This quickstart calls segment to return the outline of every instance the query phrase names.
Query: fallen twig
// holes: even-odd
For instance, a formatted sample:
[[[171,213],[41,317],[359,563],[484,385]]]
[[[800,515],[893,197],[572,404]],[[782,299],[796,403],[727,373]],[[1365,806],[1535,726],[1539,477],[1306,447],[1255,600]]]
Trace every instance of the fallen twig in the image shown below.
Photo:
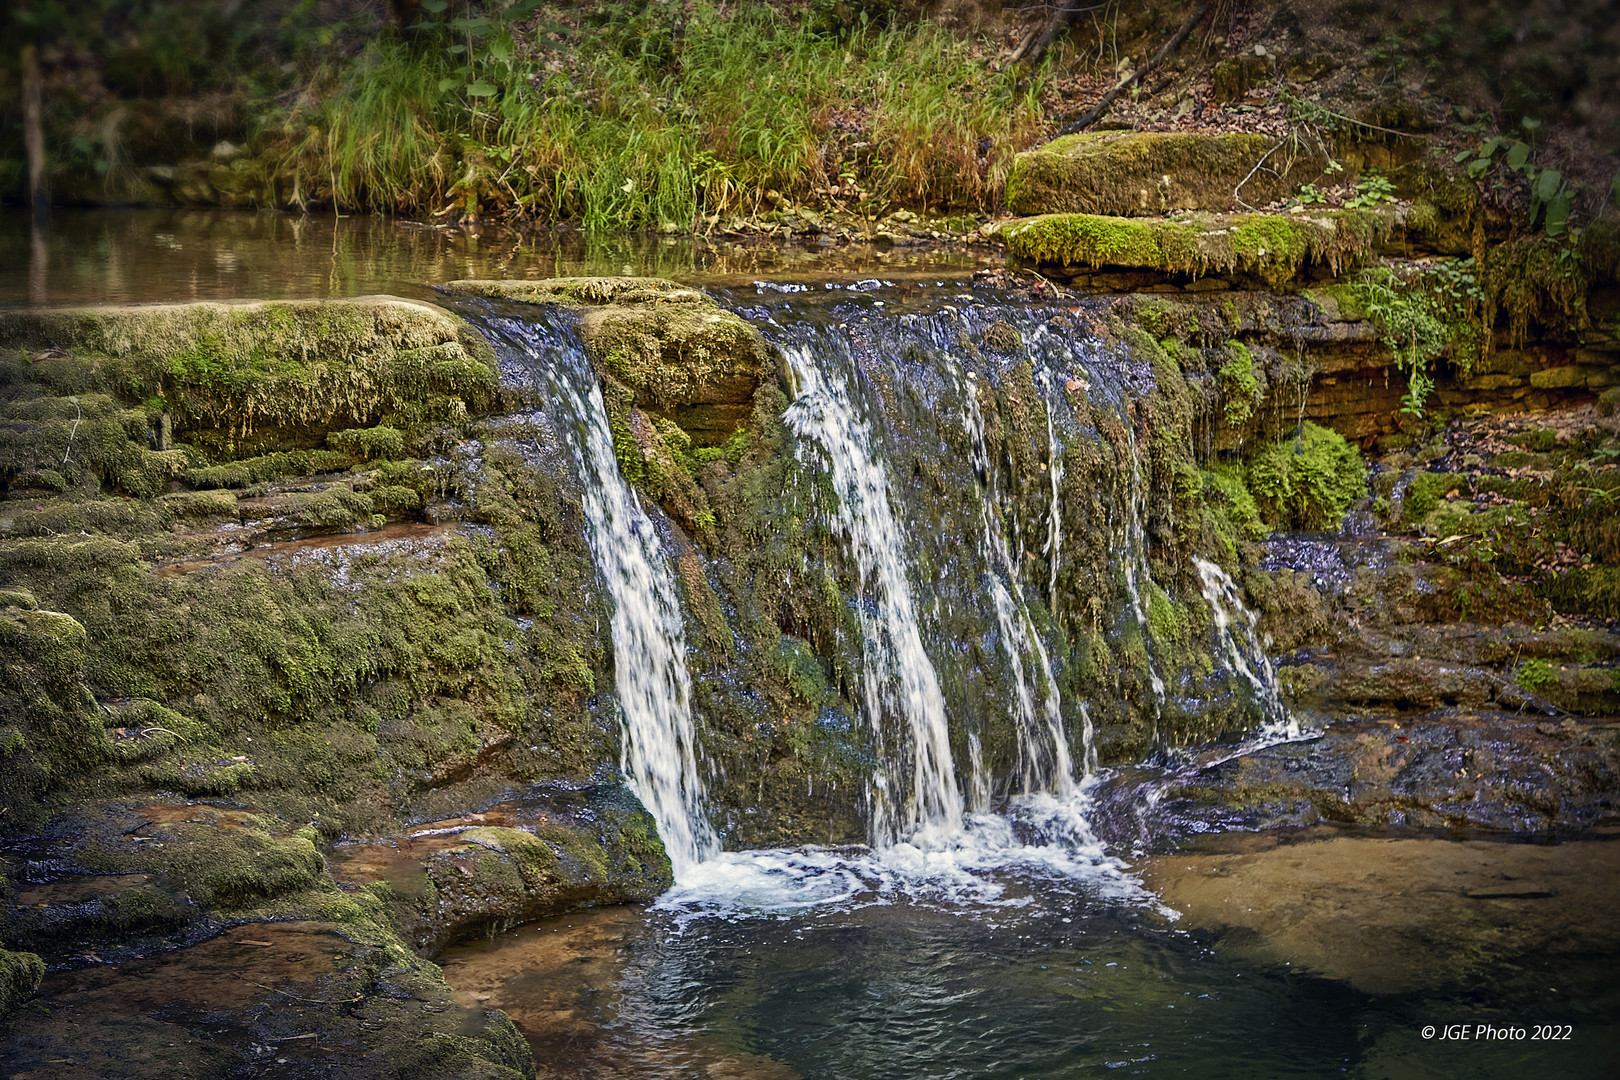
[[[259,988],[284,995],[293,999],[309,1003],[332,1005],[352,1004],[363,1000],[364,994],[357,995],[351,998],[343,999],[317,999],[304,997],[282,989],[269,986],[265,984],[254,984]]]

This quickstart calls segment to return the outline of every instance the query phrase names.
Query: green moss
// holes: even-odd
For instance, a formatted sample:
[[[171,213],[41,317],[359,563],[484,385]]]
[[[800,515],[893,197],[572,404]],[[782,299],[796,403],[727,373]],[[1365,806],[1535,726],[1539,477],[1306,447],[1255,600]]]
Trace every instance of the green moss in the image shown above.
[[[1189,644],[1189,626],[1186,614],[1182,607],[1172,600],[1157,583],[1152,583],[1147,604],[1148,621],[1156,652],[1160,655],[1180,659]]]
[[[1029,260],[1097,268],[1109,266],[1195,276],[1211,273],[1247,272],[1257,274],[1275,284],[1287,280],[1306,265],[1321,264],[1335,272],[1368,256],[1394,227],[1390,211],[1333,210],[1313,215],[1203,215],[1172,219],[1132,219],[1080,214],[1052,214],[1016,221],[1001,228],[1010,254]]]
[[[1072,212],[1128,216],[1160,214],[1175,209],[1222,210],[1233,206],[1233,190],[1243,183],[1243,196],[1257,206],[1294,193],[1302,182],[1319,177],[1328,162],[1319,152],[1292,154],[1279,171],[1254,169],[1276,142],[1268,136],[1253,134],[1094,132],[1063,137],[1015,158],[1007,183],[1007,206],[1017,214]]]
[[[1249,463],[1248,485],[1257,505],[1269,521],[1279,528],[1314,531],[1337,529],[1349,505],[1366,492],[1366,469],[1356,448],[1336,432],[1306,420],[1297,437],[1285,439],[1260,450]]]
[[[62,358],[32,368],[30,374],[66,400],[98,388],[132,401],[157,401],[179,438],[229,451],[316,446],[328,430],[390,423],[455,422],[492,404],[498,383],[489,346],[459,320],[434,307],[375,297],[363,300],[188,305],[0,313],[0,345],[67,350]]]
[[[1235,427],[1245,424],[1250,418],[1261,399],[1261,390],[1255,374],[1252,353],[1244,343],[1234,340],[1227,345],[1227,358],[1217,372],[1223,400],[1223,413],[1228,425]]]
[[[1459,478],[1455,474],[1429,472],[1425,471],[1415,475],[1405,488],[1401,504],[1401,521],[1409,526],[1418,523],[1428,516],[1439,504],[1446,492],[1457,486]]]
[[[1229,565],[1237,563],[1237,546],[1240,542],[1261,539],[1269,532],[1246,481],[1243,467],[1236,463],[1213,464],[1201,473],[1204,497],[1212,520],[1212,527]]]
[[[16,952],[0,949],[0,1021],[24,1003],[37,990],[45,973],[44,961],[38,955],[26,952]]]
[[[328,434],[327,443],[336,450],[363,460],[372,460],[380,458],[399,458],[405,455],[405,439],[403,433],[395,428],[383,425],[370,428],[351,429]]]

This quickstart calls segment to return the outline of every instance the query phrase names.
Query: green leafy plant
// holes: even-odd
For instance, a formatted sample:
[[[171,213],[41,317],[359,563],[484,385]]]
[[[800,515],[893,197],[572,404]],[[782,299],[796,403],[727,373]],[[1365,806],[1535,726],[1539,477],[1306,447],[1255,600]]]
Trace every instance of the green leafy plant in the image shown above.
[[[1560,170],[1542,167],[1533,160],[1534,151],[1530,142],[1500,135],[1483,141],[1476,150],[1459,152],[1455,158],[1456,163],[1468,162],[1467,171],[1470,179],[1483,179],[1500,162],[1509,170],[1521,174],[1530,185],[1530,228],[1541,227],[1549,237],[1556,238],[1567,233],[1572,203],[1571,191]],[[1521,128],[1529,139],[1542,124],[1527,116],[1521,122]],[[1620,176],[1610,190],[1620,196]]]
[[[1355,187],[1355,193],[1345,200],[1345,207],[1352,209],[1372,209],[1384,203],[1393,201],[1395,197],[1395,189],[1391,179],[1379,174],[1369,174],[1360,178]]]
[[[1372,322],[1379,328],[1381,342],[1390,350],[1397,367],[1408,379],[1408,389],[1402,403],[1402,412],[1420,418],[1434,385],[1431,364],[1448,353],[1460,370],[1469,371],[1478,333],[1470,316],[1484,299],[1472,258],[1441,263],[1403,278],[1387,265],[1366,270],[1353,282],[1356,296]]]
[[[1535,658],[1523,662],[1514,676],[1515,683],[1521,688],[1533,693],[1556,680],[1556,671],[1549,660]]]

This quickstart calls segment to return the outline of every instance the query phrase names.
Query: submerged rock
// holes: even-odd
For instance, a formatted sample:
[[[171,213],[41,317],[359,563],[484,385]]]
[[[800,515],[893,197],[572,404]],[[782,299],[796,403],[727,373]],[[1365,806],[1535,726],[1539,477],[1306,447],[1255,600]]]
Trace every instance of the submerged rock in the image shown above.
[[[1144,881],[1181,915],[1180,927],[1217,934],[1218,948],[1274,966],[1345,981],[1367,994],[1403,994],[1466,984],[1486,973],[1518,968],[1538,973],[1555,968],[1558,953],[1595,951],[1620,944],[1615,897],[1620,884],[1620,844],[1602,840],[1549,845],[1512,844],[1492,841],[1347,834],[1313,829],[1298,836],[1217,837],[1148,861],[1142,868]],[[1547,993],[1540,980],[1530,994]]]

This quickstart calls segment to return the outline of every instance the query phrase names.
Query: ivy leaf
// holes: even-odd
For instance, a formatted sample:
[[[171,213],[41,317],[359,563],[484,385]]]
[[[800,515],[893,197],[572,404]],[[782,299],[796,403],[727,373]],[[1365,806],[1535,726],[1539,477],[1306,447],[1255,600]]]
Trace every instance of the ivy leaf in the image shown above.
[[[1473,151],[1463,150],[1456,154],[1454,158],[1454,163],[1461,163],[1472,155]]]
[[[1559,189],[1562,183],[1562,175],[1558,170],[1544,169],[1537,178],[1535,185],[1535,193],[1543,202],[1550,202]]]
[[[1506,144],[1507,140],[1501,136],[1497,136],[1485,141],[1482,145],[1479,152],[1480,156],[1488,158],[1492,156]]]
[[[491,58],[497,61],[504,62],[510,60],[514,54],[513,45],[510,39],[503,36],[491,40],[489,47],[489,53]]]
[[[1549,237],[1559,237],[1566,231],[1570,210],[1570,199],[1567,192],[1559,192],[1549,203],[1546,211],[1545,230]]]
[[[438,90],[442,93],[447,92],[460,85],[460,80],[455,78],[441,78],[438,82]]]
[[[1471,162],[1468,167],[1468,174],[1471,179],[1478,179],[1484,176],[1491,166],[1493,162],[1488,158],[1480,158]]]
[[[481,79],[467,86],[466,92],[469,97],[484,97],[494,95],[497,91],[497,87]]]
[[[1508,151],[1507,160],[1509,166],[1516,170],[1521,169],[1529,159],[1530,147],[1522,141],[1515,141]]]

